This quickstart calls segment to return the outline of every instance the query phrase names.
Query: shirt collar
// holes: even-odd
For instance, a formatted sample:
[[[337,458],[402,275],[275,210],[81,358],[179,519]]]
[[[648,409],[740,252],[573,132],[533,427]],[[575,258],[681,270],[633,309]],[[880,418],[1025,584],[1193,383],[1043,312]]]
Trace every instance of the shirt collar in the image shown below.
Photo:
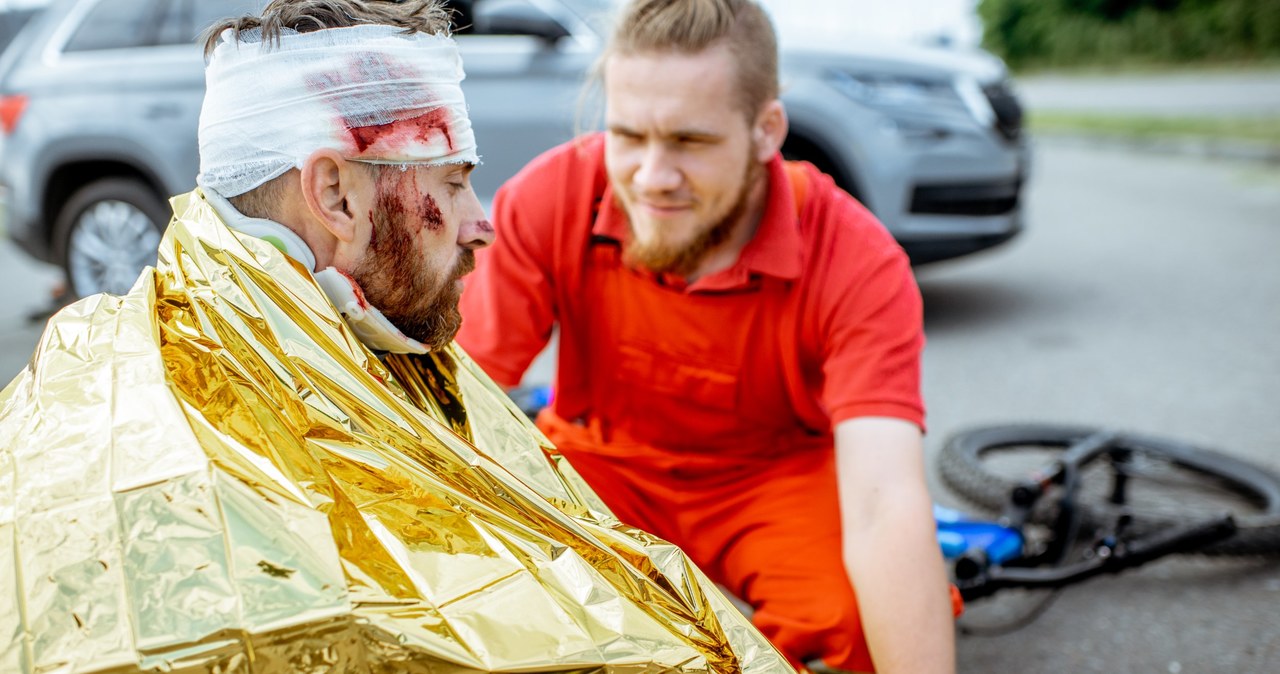
[[[798,210],[790,181],[781,155],[775,155],[767,166],[769,186],[765,212],[755,235],[740,254],[739,263],[750,270],[785,280],[799,279],[802,269],[803,243],[800,233]]]
[[[747,283],[753,275],[762,274],[785,280],[794,280],[800,276],[802,269],[802,243],[796,205],[787,172],[781,155],[775,155],[766,166],[769,187],[764,213],[754,236],[741,252],[738,261],[728,269],[701,278],[689,287],[693,289],[725,289]],[[630,230],[625,213],[616,201],[611,183],[606,185],[592,229],[592,234],[625,243],[630,237]]]

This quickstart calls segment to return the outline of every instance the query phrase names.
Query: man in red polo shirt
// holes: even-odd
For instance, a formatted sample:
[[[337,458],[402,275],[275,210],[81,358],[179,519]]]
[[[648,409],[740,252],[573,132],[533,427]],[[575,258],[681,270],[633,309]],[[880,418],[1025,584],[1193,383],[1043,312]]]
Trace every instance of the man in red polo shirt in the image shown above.
[[[494,207],[497,243],[480,253],[463,297],[464,324],[458,340],[498,383],[514,387],[559,324],[556,400],[537,422],[621,520],[678,544],[713,578],[752,605],[754,622],[797,666],[816,660],[851,671],[945,672],[954,670],[953,602],[936,540],[923,468],[920,357],[922,347],[921,302],[906,256],[871,214],[810,165],[785,163],[778,154],[788,126],[778,92],[776,37],[765,13],[750,0],[632,0],[603,58],[607,131],[556,148],[533,162],[498,193]]]

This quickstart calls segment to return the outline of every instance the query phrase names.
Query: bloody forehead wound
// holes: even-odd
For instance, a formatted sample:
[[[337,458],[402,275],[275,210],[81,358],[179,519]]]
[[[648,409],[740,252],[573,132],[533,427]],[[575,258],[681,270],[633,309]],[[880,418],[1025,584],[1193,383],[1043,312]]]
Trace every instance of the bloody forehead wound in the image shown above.
[[[338,122],[350,135],[352,154],[357,157],[373,154],[402,151],[415,142],[427,145],[442,140],[448,152],[453,152],[455,148],[450,128],[450,110],[445,107],[438,107],[418,115],[379,123],[371,121],[363,103],[339,96],[326,96],[331,92],[341,92],[363,84],[384,83],[390,95],[394,93],[398,83],[403,82],[411,86],[422,79],[422,74],[410,64],[401,63],[384,54],[371,52],[354,55],[344,69],[334,72],[318,73],[306,78],[308,88],[330,101],[336,113]],[[406,102],[422,94],[418,92],[404,92]],[[424,94],[431,100],[430,92]]]

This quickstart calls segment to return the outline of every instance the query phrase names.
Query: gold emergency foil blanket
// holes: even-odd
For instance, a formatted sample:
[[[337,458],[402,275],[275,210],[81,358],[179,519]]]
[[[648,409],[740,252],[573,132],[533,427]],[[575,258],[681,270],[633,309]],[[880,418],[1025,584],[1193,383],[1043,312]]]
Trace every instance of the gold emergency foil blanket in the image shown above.
[[[230,232],[198,192],[174,199],[175,217],[161,244],[159,263],[125,297],[97,296],[73,304],[51,320],[30,365],[0,395],[0,671],[5,672],[628,672],[791,672],[785,661],[676,547],[619,524],[541,435],[461,350],[379,360],[358,342],[306,270],[262,241]]]

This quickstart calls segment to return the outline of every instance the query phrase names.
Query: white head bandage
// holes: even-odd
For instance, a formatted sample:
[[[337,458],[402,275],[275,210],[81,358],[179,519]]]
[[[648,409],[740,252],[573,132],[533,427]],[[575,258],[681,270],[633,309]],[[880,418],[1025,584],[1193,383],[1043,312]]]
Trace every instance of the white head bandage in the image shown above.
[[[242,31],[239,40],[225,31],[206,68],[206,93],[199,121],[200,185],[228,197],[242,194],[300,165],[312,152],[324,148],[336,149],[348,158],[387,164],[479,163],[475,143],[460,84],[464,74],[455,42],[446,36],[420,33],[407,35],[394,26],[360,25],[301,33],[286,30],[279,41],[262,41],[259,31]]]

